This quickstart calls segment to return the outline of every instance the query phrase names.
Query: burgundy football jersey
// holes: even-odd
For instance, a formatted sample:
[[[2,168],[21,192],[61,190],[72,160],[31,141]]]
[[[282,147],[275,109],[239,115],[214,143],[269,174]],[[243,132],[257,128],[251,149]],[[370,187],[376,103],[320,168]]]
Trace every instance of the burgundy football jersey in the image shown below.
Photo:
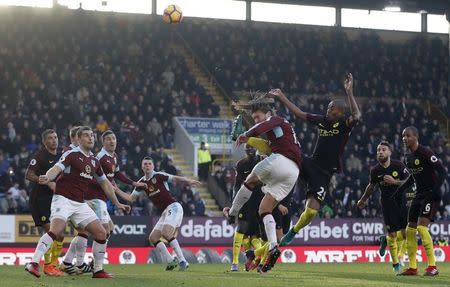
[[[63,196],[69,199],[79,202],[84,202],[84,196],[88,191],[88,187],[92,180],[102,181],[107,179],[106,178],[98,160],[91,154],[87,156],[81,151],[79,147],[76,147],[64,153],[61,157],[56,165],[60,167],[63,171],[61,176],[57,179],[55,193]]]
[[[129,178],[122,172],[121,172],[118,164],[117,153],[110,155],[103,147],[100,152],[96,156],[97,160],[99,160],[101,166],[107,178],[112,184],[114,186],[116,186],[114,179],[117,179],[125,184],[132,185],[133,181]],[[89,191],[85,195],[85,200],[100,199],[106,202],[106,195],[101,187],[95,179],[89,186]]]
[[[75,145],[71,143],[69,146],[63,148],[63,153],[64,153],[75,148],[77,148],[77,146],[75,146]]]
[[[136,189],[133,191],[132,196],[137,196],[139,192],[145,191],[145,192],[154,205],[155,205],[160,212],[163,212],[166,208],[168,206],[176,201],[170,193],[169,190],[168,183],[172,181],[173,176],[169,174],[161,172],[153,172],[150,177],[143,176],[138,182],[143,182],[147,184],[148,188]]]
[[[300,145],[298,141],[294,130],[287,120],[281,117],[277,116],[270,116],[267,120],[257,124],[247,131],[245,135],[248,137],[253,137],[258,136],[262,134],[266,134],[269,142],[269,145],[273,153],[277,153],[282,155],[290,159],[296,163],[300,169],[302,158]]]

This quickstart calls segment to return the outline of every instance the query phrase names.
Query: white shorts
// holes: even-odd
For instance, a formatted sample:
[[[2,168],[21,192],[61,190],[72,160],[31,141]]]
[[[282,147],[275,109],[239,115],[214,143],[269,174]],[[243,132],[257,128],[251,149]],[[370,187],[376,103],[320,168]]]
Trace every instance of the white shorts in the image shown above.
[[[262,188],[263,193],[268,193],[272,196],[279,202],[285,198],[290,192],[296,183],[299,173],[299,167],[295,162],[280,154],[272,153],[271,155],[260,162],[253,168],[252,172],[258,177],[261,182],[265,184]]]
[[[183,218],[183,209],[180,203],[176,202],[175,202],[166,207],[166,208],[161,215],[161,216],[156,224],[154,228],[154,230],[159,230],[161,231],[164,225],[169,225],[175,228],[181,227],[181,223]]]
[[[81,203],[76,201],[71,200],[61,195],[57,194],[53,196],[51,207],[51,213],[50,220],[57,218],[65,220],[66,222],[70,220],[76,227],[84,228],[90,223],[98,219],[93,210],[85,202]]]
[[[90,200],[86,200],[86,202],[89,206],[95,213],[98,218],[102,224],[108,224],[111,220],[110,216],[107,210],[107,207],[106,202],[100,199],[94,199]]]

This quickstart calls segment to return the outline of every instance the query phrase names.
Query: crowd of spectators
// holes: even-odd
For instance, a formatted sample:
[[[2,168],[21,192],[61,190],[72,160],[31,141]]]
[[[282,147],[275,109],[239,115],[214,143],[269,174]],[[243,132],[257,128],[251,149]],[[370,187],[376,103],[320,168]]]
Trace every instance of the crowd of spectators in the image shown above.
[[[320,215],[324,217],[381,217],[379,194],[373,195],[367,208],[360,210],[355,207],[367,183],[370,166],[375,164],[376,147],[379,141],[387,140],[393,144],[395,150],[394,157],[403,159],[401,132],[404,127],[415,124],[419,129],[421,143],[432,148],[444,163],[446,170],[450,171],[450,149],[440,131],[438,122],[430,115],[425,102],[429,101],[446,113],[450,112],[448,100],[448,44],[436,35],[418,34],[405,41],[385,41],[376,31],[339,28],[235,21],[215,21],[198,19],[180,27],[182,34],[227,92],[238,95],[242,92],[280,88],[299,106],[306,111],[324,114],[329,100],[343,95],[343,79],[348,72],[352,72],[355,79],[355,96],[366,98],[362,106],[363,119],[353,131],[344,156],[344,173],[334,177]],[[294,125],[304,153],[311,156],[318,132],[306,124],[294,119],[285,108],[277,105],[278,113],[288,118]],[[233,176],[230,164],[214,167],[213,173],[225,191],[231,195]],[[437,218],[450,219],[450,181],[448,176],[442,188],[442,203]],[[305,195],[303,186],[299,186],[293,200],[293,209],[296,214],[303,209]]]
[[[313,26],[218,20],[214,21],[199,19],[180,26],[183,35],[225,89],[230,93],[238,91],[261,90],[277,87],[290,94],[323,94],[343,92],[341,83],[347,72],[352,72],[356,82],[356,93],[365,97],[398,98],[425,98],[432,101],[444,110],[450,111],[447,95],[448,63],[448,39],[444,37],[440,38],[435,35],[419,34],[404,42],[383,40],[377,32],[369,30]]]
[[[95,128],[97,137],[107,129],[113,130],[118,137],[118,151],[121,167],[135,180],[141,177],[140,160],[144,155],[152,155],[155,159],[156,170],[175,170],[162,149],[173,147],[173,136],[172,117],[177,116],[218,116],[219,108],[204,88],[198,84],[187,68],[182,57],[176,54],[169,48],[170,34],[167,27],[145,16],[136,16],[89,13],[81,11],[48,11],[17,8],[0,16],[0,205],[0,213],[27,213],[29,185],[23,178],[31,156],[40,146],[40,134],[44,129],[53,128],[58,132],[61,146],[68,146],[68,130],[73,125],[85,125]],[[185,214],[203,215],[197,194],[191,190],[180,194],[178,198],[186,208]],[[142,209],[148,214],[147,202],[139,201],[136,212]],[[95,153],[100,149],[100,144],[96,144]]]
[[[155,160],[156,169],[174,174],[178,171],[163,149],[173,147],[172,116],[218,116],[219,109],[205,89],[201,87],[187,68],[182,58],[170,49],[172,27],[150,17],[90,13],[79,11],[37,12],[27,9],[17,9],[14,13],[2,14],[0,20],[0,213],[27,213],[30,184],[23,179],[31,155],[40,147],[39,133],[48,127],[58,130],[61,146],[68,146],[67,133],[70,126],[81,124],[95,127],[97,135],[108,129],[114,130],[118,137],[118,150],[120,167],[134,180],[141,177],[139,162],[144,155],[151,155]],[[320,214],[324,217],[380,217],[379,195],[372,196],[367,209],[357,210],[354,205],[367,184],[369,167],[375,164],[375,149],[380,140],[387,140],[394,145],[394,158],[402,159],[401,131],[407,124],[419,127],[421,143],[431,147],[443,162],[448,172],[450,168],[450,153],[438,125],[424,105],[413,103],[415,98],[430,100],[444,110],[448,109],[446,79],[448,72],[446,46],[439,40],[420,37],[401,44],[383,42],[376,34],[365,32],[352,40],[340,29],[257,23],[200,20],[185,23],[177,28],[221,83],[229,92],[243,90],[262,90],[274,87],[282,88],[291,100],[306,111],[323,114],[330,99],[342,93],[341,77],[348,71],[354,72],[356,97],[367,98],[361,105],[362,119],[352,133],[344,155],[344,173],[334,177]],[[184,207],[185,215],[205,215],[205,205],[197,192],[186,186],[172,186],[171,190]],[[284,107],[277,106],[278,113],[286,117],[293,123],[305,154],[312,154],[317,133],[315,129],[293,118]],[[231,192],[235,173],[230,165],[214,166],[214,173],[226,191]],[[442,188],[443,198],[438,218],[449,219],[450,203],[449,177]],[[154,207],[142,196],[133,209],[134,214],[154,214]],[[298,213],[304,206],[304,190],[300,185],[293,198],[292,210]],[[111,205],[111,213],[117,213]]]

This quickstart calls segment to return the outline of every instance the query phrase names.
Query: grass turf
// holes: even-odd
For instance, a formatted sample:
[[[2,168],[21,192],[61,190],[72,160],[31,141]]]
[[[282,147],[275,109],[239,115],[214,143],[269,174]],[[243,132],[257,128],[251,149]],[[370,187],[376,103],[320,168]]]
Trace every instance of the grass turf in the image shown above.
[[[106,286],[110,287],[117,286],[133,287],[138,286],[155,286],[159,287],[170,286],[195,286],[208,287],[217,286],[230,287],[234,286],[245,287],[282,286],[364,286],[450,286],[450,263],[442,263],[438,265],[441,274],[437,277],[431,278],[421,276],[407,277],[394,276],[390,264],[382,263],[349,263],[345,264],[279,264],[268,274],[260,275],[255,272],[248,273],[244,271],[233,273],[229,272],[229,266],[221,264],[201,264],[191,265],[187,271],[183,272],[174,271],[168,272],[164,271],[164,265],[124,265],[106,266],[106,270],[114,274],[115,279],[93,279],[87,274],[80,276],[69,276],[53,278],[42,275],[41,278],[36,278],[25,272],[23,266],[0,266],[0,286],[11,287],[19,286],[62,287]],[[420,273],[423,273],[424,265],[419,265]]]

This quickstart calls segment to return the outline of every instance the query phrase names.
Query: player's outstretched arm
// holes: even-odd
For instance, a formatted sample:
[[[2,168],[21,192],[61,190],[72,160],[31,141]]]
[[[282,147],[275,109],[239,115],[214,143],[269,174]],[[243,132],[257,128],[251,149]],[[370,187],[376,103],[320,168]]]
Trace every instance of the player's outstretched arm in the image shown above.
[[[196,180],[192,179],[190,179],[185,177],[177,176],[173,176],[172,180],[173,180],[174,183],[185,183],[191,186],[197,186],[201,184],[202,183]]]
[[[291,112],[295,115],[295,117],[299,118],[303,120],[307,120],[307,113],[303,111],[288,99],[280,89],[273,89],[269,91],[269,94],[280,100],[289,110]]]
[[[112,202],[117,208],[121,209],[127,213],[131,210],[131,207],[128,205],[121,204],[118,200],[115,193],[114,188],[110,181],[105,179],[106,180],[103,180],[98,182],[101,187],[104,191],[106,195]]]
[[[39,184],[47,185],[50,182],[55,180],[58,175],[62,172],[62,168],[60,166],[56,165],[55,165],[47,171],[45,175],[43,175],[39,176]]]
[[[116,172],[115,171],[114,178],[115,178],[124,183],[128,185],[130,185],[134,187],[145,188],[147,188],[147,184],[146,184],[142,182],[136,182],[129,178],[124,172],[120,171]]]
[[[118,187],[116,187],[118,186],[114,187],[114,191],[116,194],[118,196],[124,200],[129,201],[127,202],[133,203],[135,201],[136,197],[135,197],[130,194],[123,191]]]
[[[364,193],[357,203],[357,207],[361,208],[361,209],[365,207],[369,198],[373,193],[376,189],[377,185],[375,184],[369,183],[366,188]]]
[[[361,113],[353,94],[353,77],[351,73],[349,73],[346,78],[344,82],[344,86],[347,96],[348,101],[350,105],[350,107],[351,115],[347,121],[348,126],[349,125],[360,120],[361,116]]]

